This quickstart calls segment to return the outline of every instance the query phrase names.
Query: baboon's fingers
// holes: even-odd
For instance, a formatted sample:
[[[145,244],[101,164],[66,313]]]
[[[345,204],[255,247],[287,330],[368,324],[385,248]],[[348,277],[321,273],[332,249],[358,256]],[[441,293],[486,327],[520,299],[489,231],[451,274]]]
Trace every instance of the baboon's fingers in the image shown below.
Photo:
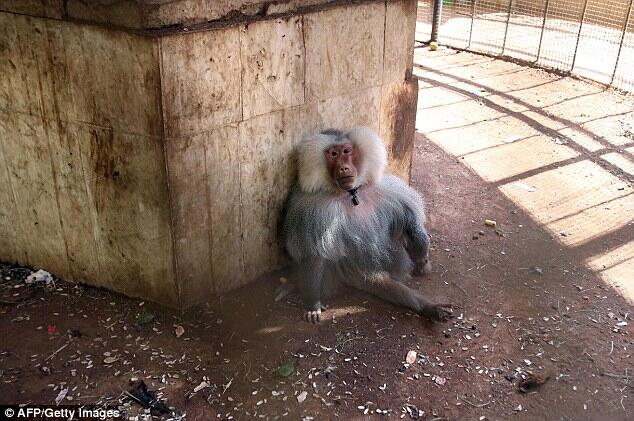
[[[304,314],[304,320],[307,322],[315,324],[315,323],[319,323],[321,318],[321,310],[319,309],[320,310],[309,311],[305,311]]]
[[[445,322],[453,318],[453,304],[430,304],[423,309],[422,314],[425,317],[433,321]]]

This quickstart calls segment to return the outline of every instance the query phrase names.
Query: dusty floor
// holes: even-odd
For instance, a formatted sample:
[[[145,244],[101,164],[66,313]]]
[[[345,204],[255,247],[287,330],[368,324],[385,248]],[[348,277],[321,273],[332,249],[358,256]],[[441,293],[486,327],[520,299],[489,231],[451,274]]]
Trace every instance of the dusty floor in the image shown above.
[[[0,301],[0,403],[53,403],[61,390],[68,389],[64,404],[96,402],[135,414],[143,411],[124,394],[132,378],[142,379],[174,409],[174,419],[186,415],[187,420],[275,418],[304,419],[359,419],[375,417],[435,420],[533,419],[566,420],[622,420],[634,418],[632,311],[634,288],[633,101],[593,85],[475,55],[447,50],[433,53],[418,47],[415,72],[420,81],[418,132],[412,183],[427,197],[435,270],[428,279],[413,279],[411,283],[429,296],[458,304],[457,318],[450,323],[434,325],[356,292],[344,293],[333,302],[320,326],[304,324],[293,301],[274,302],[277,275],[225,296],[215,302],[181,316],[158,306],[99,290],[57,282],[55,288],[23,285],[28,271],[3,265]],[[540,388],[525,394],[518,391],[519,380],[530,372],[550,379]],[[404,363],[409,350],[418,352],[414,364]],[[485,218],[497,221],[497,228],[484,226]],[[176,338],[176,326],[183,326],[184,334]]]

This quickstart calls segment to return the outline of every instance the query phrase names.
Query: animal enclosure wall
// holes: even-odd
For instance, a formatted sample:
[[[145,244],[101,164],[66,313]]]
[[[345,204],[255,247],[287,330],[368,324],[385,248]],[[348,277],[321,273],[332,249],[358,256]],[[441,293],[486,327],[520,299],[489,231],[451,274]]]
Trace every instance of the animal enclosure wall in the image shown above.
[[[392,171],[409,179],[418,84],[411,77],[416,1],[312,2],[281,2],[274,8],[215,25],[202,13],[204,0],[149,2],[153,8],[139,9],[138,16],[112,11],[128,2],[98,2],[104,9],[94,17],[89,9],[76,16],[81,4],[70,1],[59,11],[56,2],[0,2],[0,54],[0,259],[46,268],[61,276],[184,308],[243,284],[280,265],[276,226],[280,205],[293,180],[292,148],[305,134],[330,127],[370,126],[383,136],[388,146]],[[187,26],[164,28],[159,16],[175,18],[179,9]],[[84,19],[112,26],[87,24]]]

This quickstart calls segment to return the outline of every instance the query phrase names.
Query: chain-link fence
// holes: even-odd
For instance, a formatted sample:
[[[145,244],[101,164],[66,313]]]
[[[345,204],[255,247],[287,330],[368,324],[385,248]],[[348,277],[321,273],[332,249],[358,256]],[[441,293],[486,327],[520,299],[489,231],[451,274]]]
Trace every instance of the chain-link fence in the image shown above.
[[[627,91],[634,92],[634,19],[633,0],[442,0],[441,17],[438,24],[438,42],[442,45],[516,59],[588,78]],[[434,0],[420,0],[418,6],[417,41],[429,41],[432,32]]]

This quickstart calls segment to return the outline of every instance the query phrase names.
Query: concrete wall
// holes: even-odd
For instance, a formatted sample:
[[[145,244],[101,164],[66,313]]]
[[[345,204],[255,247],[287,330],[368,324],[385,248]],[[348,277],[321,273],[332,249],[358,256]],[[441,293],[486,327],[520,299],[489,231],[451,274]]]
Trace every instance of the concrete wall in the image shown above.
[[[407,180],[410,169],[418,84],[411,77],[416,1],[362,2],[363,3],[234,24],[211,30],[145,37],[92,26],[0,13],[0,75],[0,99],[0,234],[0,259],[42,266],[71,279],[77,279],[168,304],[188,306],[245,283],[280,265],[276,231],[280,205],[295,176],[290,150],[305,134],[329,127],[370,126],[382,134],[388,145],[392,170]]]
[[[91,26],[81,26],[53,20],[0,13],[0,258],[45,268],[67,278],[107,287],[132,295],[142,296],[170,305],[177,305],[167,182],[162,141],[159,54],[158,44],[153,40]]]

